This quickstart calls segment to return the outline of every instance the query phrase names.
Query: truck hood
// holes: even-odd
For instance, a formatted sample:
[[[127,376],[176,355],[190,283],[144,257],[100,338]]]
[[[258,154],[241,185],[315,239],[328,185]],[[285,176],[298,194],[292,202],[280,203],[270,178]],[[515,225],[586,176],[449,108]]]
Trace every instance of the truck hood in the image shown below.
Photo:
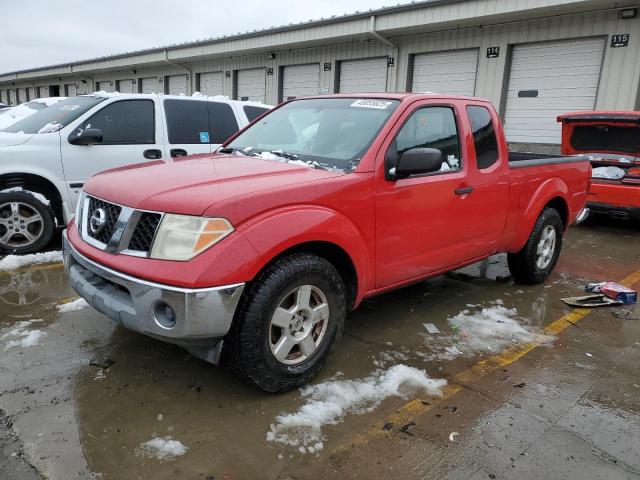
[[[4,132],[0,132],[0,147],[13,146],[19,145],[24,143],[30,139],[34,134],[10,133]]]
[[[168,163],[156,162],[150,164],[129,166],[100,173],[88,181],[85,186],[86,192],[102,199],[138,209],[189,215],[201,215],[210,207],[222,201],[260,191],[280,188],[299,183],[316,181],[342,175],[341,171],[329,172],[304,166],[292,165],[287,163],[237,155],[207,155]]]

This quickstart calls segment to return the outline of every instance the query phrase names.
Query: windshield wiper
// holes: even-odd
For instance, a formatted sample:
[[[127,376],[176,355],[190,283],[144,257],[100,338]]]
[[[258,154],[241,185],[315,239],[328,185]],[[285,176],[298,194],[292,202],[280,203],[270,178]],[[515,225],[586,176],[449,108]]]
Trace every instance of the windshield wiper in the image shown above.
[[[249,156],[244,150],[236,148],[226,147],[227,148],[222,148],[217,151],[219,153],[227,154],[231,154],[235,152],[239,152],[245,156]]]
[[[281,150],[275,150],[269,152],[277,156],[284,158],[288,160],[299,160],[299,158],[297,155],[290,153],[284,152]]]

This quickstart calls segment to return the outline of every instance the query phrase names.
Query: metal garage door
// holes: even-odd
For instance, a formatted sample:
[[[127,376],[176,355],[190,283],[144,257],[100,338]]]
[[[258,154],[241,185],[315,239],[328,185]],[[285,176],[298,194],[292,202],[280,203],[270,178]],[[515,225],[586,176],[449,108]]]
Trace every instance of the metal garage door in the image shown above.
[[[150,78],[143,78],[140,80],[141,84],[141,93],[149,94],[150,93],[157,93],[158,89],[158,83],[156,77],[152,77]]]
[[[16,105],[16,93],[15,89],[10,89],[9,92],[9,104],[12,105]]]
[[[65,85],[65,95],[68,97],[72,97],[77,96],[77,88],[75,84],[69,84]]]
[[[282,100],[285,100],[301,96],[318,95],[319,91],[319,77],[320,73],[319,64],[311,64],[307,65],[295,65],[283,67],[282,90]]]
[[[474,95],[475,89],[478,60],[478,50],[472,49],[419,54],[415,55],[413,63],[412,92],[430,92],[469,95]]]
[[[35,87],[31,87],[27,88],[27,95],[29,100],[32,100],[38,97],[36,95],[36,91]]]
[[[124,79],[118,81],[118,91],[121,93],[134,93],[134,86],[133,79]]]
[[[18,99],[19,103],[25,103],[27,100],[26,90],[25,88],[22,88],[18,89]]]
[[[97,82],[97,91],[111,92],[112,90],[112,85],[110,81],[103,81],[101,82]]]
[[[40,86],[42,87],[38,87],[39,98],[44,98],[49,97],[49,90],[48,86]]]
[[[261,68],[259,69],[255,69],[239,70],[237,73],[237,99],[255,101],[265,103],[266,83],[265,69]]]
[[[199,88],[201,93],[208,96],[223,95],[223,76],[222,72],[217,72],[213,73],[204,73],[200,74],[200,83]]]
[[[340,62],[339,83],[339,93],[345,93],[372,92],[385,92],[387,85],[387,58],[376,58],[374,59],[368,59],[344,61]]]
[[[166,93],[173,95],[187,94],[187,75],[176,75],[167,77],[167,89]]]
[[[594,109],[604,49],[604,39],[574,40],[517,45],[513,48],[513,52],[506,105],[505,120],[507,139],[513,142],[542,143],[559,144],[561,140],[561,127],[555,120],[559,114],[573,111]]]

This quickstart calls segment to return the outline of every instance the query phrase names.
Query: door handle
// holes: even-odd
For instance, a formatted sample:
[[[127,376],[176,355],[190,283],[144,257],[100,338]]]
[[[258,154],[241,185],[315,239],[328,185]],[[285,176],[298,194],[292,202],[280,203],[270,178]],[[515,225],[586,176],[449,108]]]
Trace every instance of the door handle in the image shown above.
[[[472,193],[474,189],[472,188],[474,187],[466,187],[464,188],[459,188],[455,190],[455,194],[460,196]]]
[[[186,156],[188,155],[188,152],[186,150],[182,149],[171,149],[170,152],[170,156],[173,158],[177,157]]]
[[[149,159],[159,159],[163,156],[161,150],[157,149],[148,149],[143,152],[143,154],[144,158]]]

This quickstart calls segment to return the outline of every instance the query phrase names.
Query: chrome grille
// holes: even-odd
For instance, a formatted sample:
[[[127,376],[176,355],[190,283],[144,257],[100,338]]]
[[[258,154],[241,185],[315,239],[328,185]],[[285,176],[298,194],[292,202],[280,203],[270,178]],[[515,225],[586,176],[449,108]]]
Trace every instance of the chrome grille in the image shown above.
[[[147,252],[151,250],[152,245],[155,234],[161,219],[161,215],[157,213],[143,212],[139,220],[138,221],[129,243],[128,249],[131,250],[141,252]]]
[[[113,235],[118,218],[122,210],[120,206],[110,203],[104,201],[96,198],[90,197],[89,202],[89,209],[87,218],[91,219],[93,215],[100,210],[104,212],[106,221],[103,226],[95,231],[88,224],[87,234],[96,240],[106,245]]]

